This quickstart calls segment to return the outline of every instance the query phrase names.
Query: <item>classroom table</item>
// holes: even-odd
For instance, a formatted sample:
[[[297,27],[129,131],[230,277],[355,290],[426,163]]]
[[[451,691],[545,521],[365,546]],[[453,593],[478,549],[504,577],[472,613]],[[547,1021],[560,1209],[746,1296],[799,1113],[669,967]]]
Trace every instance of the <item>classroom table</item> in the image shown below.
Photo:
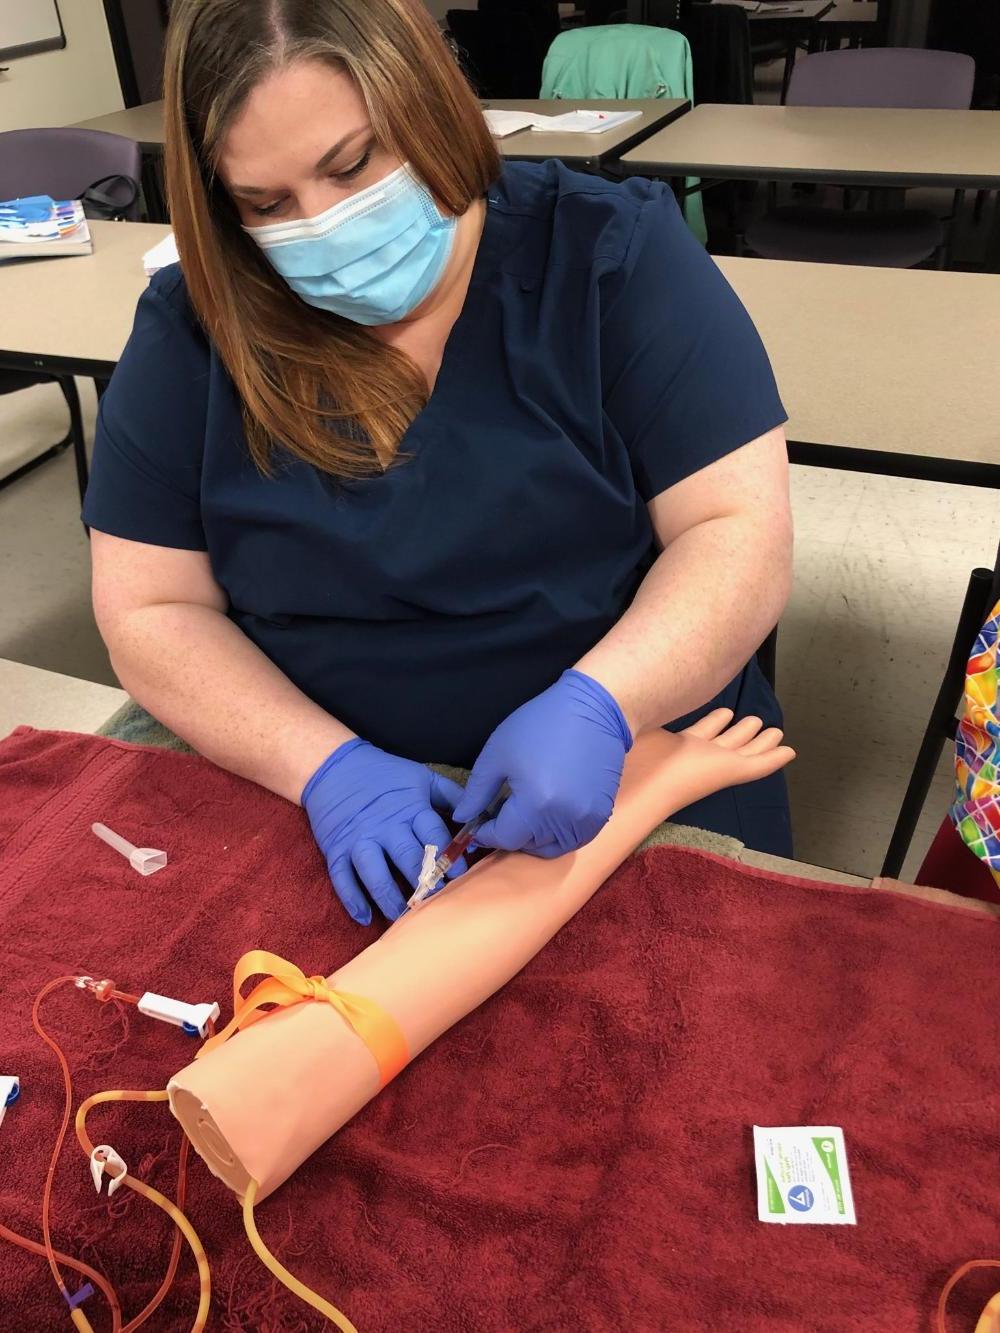
[[[94,732],[128,700],[128,695],[121,689],[57,673],[0,658],[0,740],[20,725],[59,730]]]
[[[484,108],[537,112],[546,115],[554,115],[580,109],[613,110],[640,110],[640,117],[601,134],[568,134],[528,129],[496,141],[502,156],[509,160],[543,161],[554,157],[576,169],[597,171],[616,163],[622,154],[689,111],[690,103],[685,99],[627,99],[611,101],[604,99],[493,99],[483,103]]]
[[[144,153],[162,153],[164,141],[164,102],[159,100],[99,116],[76,124],[73,128],[91,129],[119,135],[135,140]]]
[[[164,224],[90,221],[89,226],[95,243],[92,255],[8,262],[0,265],[0,308],[5,312],[0,327],[0,367],[106,379],[112,372],[131,330],[136,304],[148,281],[142,267],[142,256],[170,230]]]
[[[0,741],[18,726],[91,733],[98,732],[129,699],[127,693],[119,688],[79,679],[0,658]],[[727,853],[743,864],[772,872],[816,881],[862,887],[870,885],[872,881],[844,872],[754,851],[744,846]],[[943,890],[901,884],[891,881],[878,886],[906,895],[944,904],[959,905],[989,915],[1000,916],[1000,906],[959,898]],[[730,845],[732,840],[720,839],[720,844]]]
[[[551,115],[582,108],[640,110],[641,118],[599,135],[559,134],[528,130],[497,141],[501,155],[512,160],[544,160],[555,157],[574,167],[596,170],[688,111],[690,104],[686,99],[629,99],[610,103],[606,100],[584,99],[550,100],[528,99],[494,99],[483,103],[484,108],[533,111]],[[164,140],[162,100],[106,115],[81,123],[76,127],[102,130],[135,139],[146,154],[162,153]]]
[[[1000,334],[1000,276],[931,270],[897,270],[719,257],[716,261],[752,313],[769,351],[789,416],[790,455],[794,462],[1000,488],[1000,377],[995,373]],[[107,378],[119,357],[131,328],[136,301],[146,285],[141,256],[169,231],[161,224],[93,222],[94,255],[0,265],[0,307],[7,312],[0,328],[0,366]]]
[[[1000,112],[885,108],[840,108],[758,105],[725,105],[705,103],[654,134],[623,155],[621,165],[627,172],[674,177],[697,176],[704,178],[808,181],[878,187],[936,186],[960,189],[1000,189]]]
[[[991,274],[878,268],[717,256],[716,261],[753,317],[771,358],[789,418],[786,428],[792,462],[922,479],[1000,488],[1000,379],[995,370],[1000,341],[1000,276]]]

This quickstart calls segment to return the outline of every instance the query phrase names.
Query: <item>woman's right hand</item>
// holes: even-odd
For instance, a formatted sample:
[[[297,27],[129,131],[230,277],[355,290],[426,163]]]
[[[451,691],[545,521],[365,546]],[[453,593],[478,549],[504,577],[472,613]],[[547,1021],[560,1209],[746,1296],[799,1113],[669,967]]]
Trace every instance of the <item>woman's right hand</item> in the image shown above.
[[[406,902],[391,872],[390,861],[415,889],[426,843],[443,849],[451,839],[441,813],[451,814],[462,793],[460,785],[440,776],[420,764],[382,751],[368,742],[355,738],[336,748],[307,781],[301,799],[315,837],[325,857],[333,887],[350,916],[362,926],[372,922],[370,897],[388,919],[394,920],[405,910]],[[464,861],[458,861],[449,873],[450,879],[464,870]]]

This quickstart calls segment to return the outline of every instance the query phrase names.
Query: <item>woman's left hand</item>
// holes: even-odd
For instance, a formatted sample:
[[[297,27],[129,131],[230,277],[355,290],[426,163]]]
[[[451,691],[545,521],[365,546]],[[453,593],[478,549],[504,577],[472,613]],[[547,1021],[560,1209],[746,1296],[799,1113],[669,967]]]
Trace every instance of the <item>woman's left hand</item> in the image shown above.
[[[506,780],[512,791],[496,818],[485,824],[474,839],[479,846],[526,851],[549,859],[589,843],[609,819],[619,787],[624,759],[633,742],[630,728],[616,700],[599,682],[576,670],[566,670],[555,684],[517,709],[494,730],[475,763],[462,800],[455,806],[454,817],[462,823],[480,814],[495,797]]]

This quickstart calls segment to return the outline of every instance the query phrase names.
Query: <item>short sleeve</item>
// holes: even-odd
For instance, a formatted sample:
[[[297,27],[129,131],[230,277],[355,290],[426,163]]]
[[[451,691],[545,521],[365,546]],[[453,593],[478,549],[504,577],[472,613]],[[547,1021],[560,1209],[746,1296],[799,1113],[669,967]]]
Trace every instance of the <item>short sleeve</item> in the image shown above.
[[[671,191],[661,183],[642,183],[648,194],[639,207],[637,221],[621,268],[603,278],[601,339],[602,385],[606,415],[628,449],[638,491],[647,500],[787,420],[763,345],[749,315],[709,255],[686,226]]]
[[[139,542],[191,550],[207,549],[201,519],[200,486],[206,423],[210,349],[188,306],[178,271],[166,270],[158,275],[139,301],[131,336],[100,403],[91,475],[83,507],[83,522],[102,532]]]

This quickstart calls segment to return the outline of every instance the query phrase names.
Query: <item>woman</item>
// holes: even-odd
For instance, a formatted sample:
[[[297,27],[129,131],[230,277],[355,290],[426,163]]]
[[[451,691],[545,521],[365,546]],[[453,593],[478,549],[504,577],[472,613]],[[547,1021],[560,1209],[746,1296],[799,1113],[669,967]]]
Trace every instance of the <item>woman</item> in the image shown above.
[[[686,723],[710,705],[779,718],[751,655],[780,615],[789,588],[790,528],[781,405],[756,331],[660,184],[579,177],[555,163],[501,167],[478,106],[420,0],[175,0],[166,55],[167,177],[181,266],[160,273],[140,302],[132,337],[103,401],[85,519],[93,530],[95,612],[122,684],[155,715],[212,760],[304,806],[338,894],[355,921],[371,921],[370,897],[389,918],[405,906],[395,875],[415,884],[424,844],[446,842],[445,814],[463,820],[481,812],[507,780],[513,793],[478,842],[553,856],[589,841],[610,815],[625,754],[641,729]],[[780,776],[692,806],[681,818],[787,853],[787,811]],[[474,767],[467,792],[427,771],[424,760]]]

